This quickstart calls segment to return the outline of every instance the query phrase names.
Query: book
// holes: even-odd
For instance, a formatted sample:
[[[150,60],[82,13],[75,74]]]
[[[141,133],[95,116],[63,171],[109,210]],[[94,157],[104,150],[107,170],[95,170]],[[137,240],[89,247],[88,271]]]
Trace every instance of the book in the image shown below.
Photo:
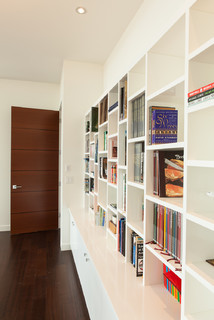
[[[153,241],[159,245],[163,250],[169,253],[173,257],[181,263],[182,259],[181,249],[182,247],[181,243],[182,241],[181,236],[181,232],[182,218],[181,213],[158,204],[153,204]]]
[[[108,112],[110,112],[115,109],[118,105],[118,101],[117,101],[109,107]]]
[[[178,119],[178,111],[176,110],[161,110],[157,109],[152,111],[152,144],[153,144],[173,143],[177,142]]]
[[[164,286],[176,300],[180,303],[181,303],[181,290],[182,282],[180,278],[173,272],[167,267],[163,264],[164,285]]]
[[[135,260],[136,268],[136,276],[138,277],[143,275],[143,257],[144,243],[143,239],[141,237],[137,236],[136,239],[136,256]]]
[[[127,80],[125,80],[124,84],[120,89],[120,120],[122,120],[126,118],[127,118]]]
[[[153,192],[161,197],[182,197],[183,193],[184,161],[184,156],[182,150],[172,151],[161,151],[163,150],[154,152],[154,176],[154,188]],[[158,188],[157,186],[158,183]]]
[[[125,148],[124,157],[125,157],[124,162],[125,166],[127,163],[127,130],[125,130],[125,138],[124,136],[125,140],[125,147],[124,150]]]
[[[102,101],[100,103],[100,112],[99,117],[100,125],[108,120],[108,96],[107,96],[105,97],[104,97]]]
[[[98,107],[92,107],[91,110],[91,132],[98,132]]]
[[[152,114],[154,110],[175,110],[175,107],[158,106],[150,106],[149,109],[149,143],[151,146],[152,142]]]
[[[125,255],[125,230],[126,222],[125,218],[121,218],[119,221],[118,238],[118,250],[124,257]]]
[[[207,259],[206,262],[207,262],[211,265],[214,266],[214,259]]]
[[[214,88],[214,83],[211,83],[207,85],[199,88],[188,93],[188,103],[190,98],[191,100],[191,98],[196,96],[201,93],[205,92]]]
[[[133,100],[132,103],[132,134],[133,138],[140,137],[145,135],[145,94],[144,94],[139,97]]]
[[[108,131],[104,131],[104,151],[108,150],[107,149],[108,133]]]
[[[144,169],[144,144],[141,142],[136,142],[134,148],[134,181],[138,182],[143,183]]]

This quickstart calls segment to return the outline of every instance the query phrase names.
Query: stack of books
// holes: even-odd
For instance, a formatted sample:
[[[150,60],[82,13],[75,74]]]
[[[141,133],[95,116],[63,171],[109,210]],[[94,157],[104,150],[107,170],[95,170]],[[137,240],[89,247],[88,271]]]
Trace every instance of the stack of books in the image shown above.
[[[143,257],[144,241],[142,238],[133,231],[131,235],[131,242],[132,240],[131,247],[131,262],[136,269],[136,276],[142,276],[143,274]]]
[[[214,98],[214,83],[211,83],[207,85],[193,91],[188,93],[188,106],[193,106],[206,101]]]
[[[163,264],[164,285],[164,286],[178,302],[181,303],[181,279],[175,274],[167,267]]]

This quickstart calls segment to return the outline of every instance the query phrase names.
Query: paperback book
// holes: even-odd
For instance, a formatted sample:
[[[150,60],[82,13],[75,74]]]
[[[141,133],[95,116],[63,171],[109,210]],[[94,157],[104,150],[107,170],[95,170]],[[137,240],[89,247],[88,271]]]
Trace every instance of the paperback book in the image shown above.
[[[177,142],[178,119],[178,111],[176,110],[162,110],[158,109],[152,111],[152,144],[153,144],[173,143]]]

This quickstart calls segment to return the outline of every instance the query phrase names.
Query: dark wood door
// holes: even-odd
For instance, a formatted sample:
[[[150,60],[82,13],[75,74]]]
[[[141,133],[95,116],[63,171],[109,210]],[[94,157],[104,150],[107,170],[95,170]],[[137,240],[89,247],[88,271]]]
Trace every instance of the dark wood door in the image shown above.
[[[59,138],[59,111],[54,111],[44,110],[16,107],[12,107],[12,117],[11,160],[11,234],[26,233],[54,229],[58,229],[58,160]]]

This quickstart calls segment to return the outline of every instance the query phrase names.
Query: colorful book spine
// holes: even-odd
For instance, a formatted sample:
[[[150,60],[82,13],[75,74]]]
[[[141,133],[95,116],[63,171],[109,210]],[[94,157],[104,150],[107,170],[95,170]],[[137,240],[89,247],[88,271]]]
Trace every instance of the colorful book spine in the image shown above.
[[[152,144],[173,143],[177,142],[178,119],[178,111],[176,110],[160,110],[156,109],[158,110],[153,110],[152,115]]]
[[[181,263],[182,261],[181,247],[182,247],[181,231],[182,219],[181,213],[157,204],[154,204],[153,209],[153,241],[159,245],[164,251],[169,253],[172,257],[176,259]]]
[[[117,108],[118,104],[118,101],[116,102],[109,107],[108,112],[110,112],[116,108]]]
[[[180,303],[181,303],[181,287],[182,283],[181,279],[168,268],[163,264],[164,285],[164,286],[171,295]]]

